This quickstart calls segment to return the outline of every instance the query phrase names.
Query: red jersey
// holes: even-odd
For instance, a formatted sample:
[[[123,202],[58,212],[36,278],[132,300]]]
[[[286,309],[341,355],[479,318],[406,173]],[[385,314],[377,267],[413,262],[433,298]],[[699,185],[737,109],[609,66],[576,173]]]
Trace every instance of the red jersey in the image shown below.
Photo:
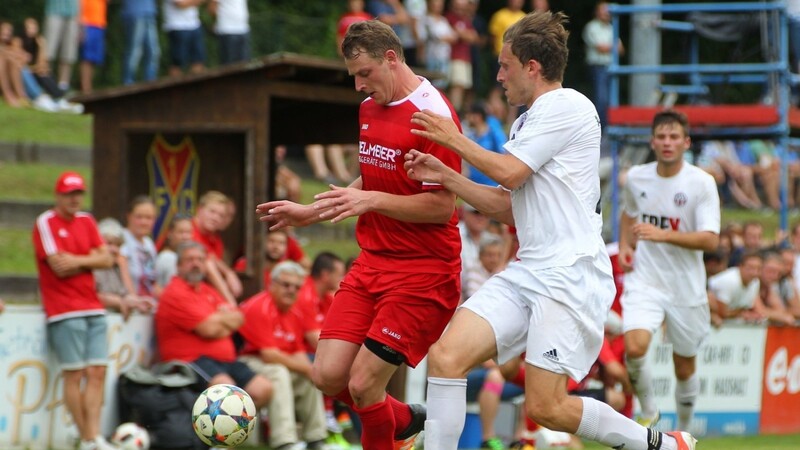
[[[201,282],[196,290],[183,279],[176,276],[170,282],[162,293],[154,319],[159,353],[162,361],[175,360],[190,362],[204,356],[221,361],[232,362],[237,358],[234,343],[231,337],[212,339],[203,338],[194,331],[197,326],[218,310],[221,305],[229,304],[211,285]]]
[[[299,291],[297,295],[297,301],[294,307],[298,310],[302,317],[307,330],[316,330],[321,329],[325,318],[330,307],[333,301],[334,293],[328,293],[321,298],[317,291],[312,277],[308,276],[303,286]],[[306,343],[306,352],[313,353],[317,350],[308,343]]]
[[[420,86],[407,97],[387,105],[380,105],[368,97],[361,105],[359,113],[359,158],[363,191],[375,190],[397,195],[412,195],[444,188],[438,184],[423,183],[410,179],[403,167],[405,154],[411,149],[432,154],[453,170],[461,173],[461,158],[454,152],[427,139],[411,133],[411,114],[423,110],[429,110],[452,118],[460,129],[458,117],[450,104],[442,94],[426,80],[422,79]],[[460,256],[461,242],[457,226],[458,218],[455,210],[447,224],[413,223],[397,220],[375,212],[368,212],[359,217],[356,228],[356,237],[362,251],[358,259],[364,266],[384,271],[415,273],[425,272],[442,274],[459,272],[461,268]]]
[[[305,341],[304,337],[307,330],[303,318],[295,304],[285,312],[280,310],[273,301],[270,293],[265,291],[254,296],[244,302],[240,307],[245,317],[245,324],[238,330],[245,340],[244,354],[256,354],[260,349],[269,348],[274,348],[289,354],[305,352]]]
[[[203,245],[208,255],[215,255],[219,260],[223,259],[224,251],[224,245],[220,236],[218,233],[203,233],[199,228],[194,220],[192,221],[193,233],[193,240]]]
[[[78,255],[88,255],[93,249],[102,247],[104,243],[99,234],[95,220],[90,213],[79,212],[71,219],[64,218],[51,209],[43,213],[37,218],[32,236],[39,278],[39,283],[44,310],[48,323],[74,317],[106,314],[105,310],[96,293],[94,277],[91,271],[87,270],[75,275],[63,278],[59,278],[47,262],[47,257],[62,252]]]
[[[457,60],[471,62],[471,45],[467,42],[459,38],[458,40],[451,45],[451,60]],[[465,30],[474,29],[472,22],[468,17],[458,15],[448,11],[445,16],[451,26],[455,30]]]
[[[357,22],[370,20],[374,17],[365,12],[358,13],[348,12],[341,16],[338,22],[337,27],[337,34],[340,39],[343,39],[350,25]]]

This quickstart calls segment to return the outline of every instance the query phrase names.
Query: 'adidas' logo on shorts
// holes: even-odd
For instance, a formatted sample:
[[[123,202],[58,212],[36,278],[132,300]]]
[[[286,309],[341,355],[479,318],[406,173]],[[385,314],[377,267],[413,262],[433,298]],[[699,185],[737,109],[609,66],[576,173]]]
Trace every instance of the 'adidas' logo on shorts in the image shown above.
[[[556,348],[551,350],[544,353],[543,352],[543,357],[554,361],[559,361]]]

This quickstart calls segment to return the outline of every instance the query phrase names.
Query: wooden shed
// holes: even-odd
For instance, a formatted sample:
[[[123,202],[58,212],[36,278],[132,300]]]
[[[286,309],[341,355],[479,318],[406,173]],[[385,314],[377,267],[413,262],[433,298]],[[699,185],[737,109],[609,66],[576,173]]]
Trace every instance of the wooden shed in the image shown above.
[[[223,235],[228,255],[245,255],[249,264],[243,275],[247,294],[261,289],[263,260],[262,253],[265,226],[255,218],[255,205],[274,197],[274,147],[279,144],[356,143],[358,138],[358,106],[365,96],[355,91],[353,81],[341,61],[285,53],[209,70],[205,73],[104,90],[77,98],[93,116],[93,213],[99,218],[111,216],[122,219],[129,201],[137,195],[146,194],[154,198],[159,208],[159,216],[154,235],[157,240],[163,239],[170,219],[177,213],[192,213],[200,194],[217,189],[233,198],[237,206],[236,218]]]

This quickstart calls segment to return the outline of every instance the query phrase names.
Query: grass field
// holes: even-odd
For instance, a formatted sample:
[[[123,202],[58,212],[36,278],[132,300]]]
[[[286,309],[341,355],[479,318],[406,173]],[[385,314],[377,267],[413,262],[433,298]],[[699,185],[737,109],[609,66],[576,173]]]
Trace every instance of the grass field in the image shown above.
[[[8,107],[4,102],[0,102],[0,123],[4,124],[0,129],[0,141],[9,142],[34,142],[67,146],[90,147],[91,141],[92,117],[88,115],[77,115],[43,112],[32,109],[21,109]]]

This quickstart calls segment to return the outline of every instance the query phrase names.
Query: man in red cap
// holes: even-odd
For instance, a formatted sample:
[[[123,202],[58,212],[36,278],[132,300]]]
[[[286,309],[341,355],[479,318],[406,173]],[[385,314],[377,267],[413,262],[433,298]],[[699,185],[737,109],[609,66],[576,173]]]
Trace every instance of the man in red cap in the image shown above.
[[[58,178],[55,188],[55,206],[38,217],[33,230],[33,240],[43,306],[47,320],[48,343],[56,355],[63,373],[65,403],[80,433],[80,450],[106,450],[114,448],[100,435],[100,413],[103,402],[104,384],[108,356],[105,311],[96,293],[92,270],[112,267],[112,258],[101,237],[93,216],[81,211],[86,186],[82,176],[73,172],[65,172]]]

